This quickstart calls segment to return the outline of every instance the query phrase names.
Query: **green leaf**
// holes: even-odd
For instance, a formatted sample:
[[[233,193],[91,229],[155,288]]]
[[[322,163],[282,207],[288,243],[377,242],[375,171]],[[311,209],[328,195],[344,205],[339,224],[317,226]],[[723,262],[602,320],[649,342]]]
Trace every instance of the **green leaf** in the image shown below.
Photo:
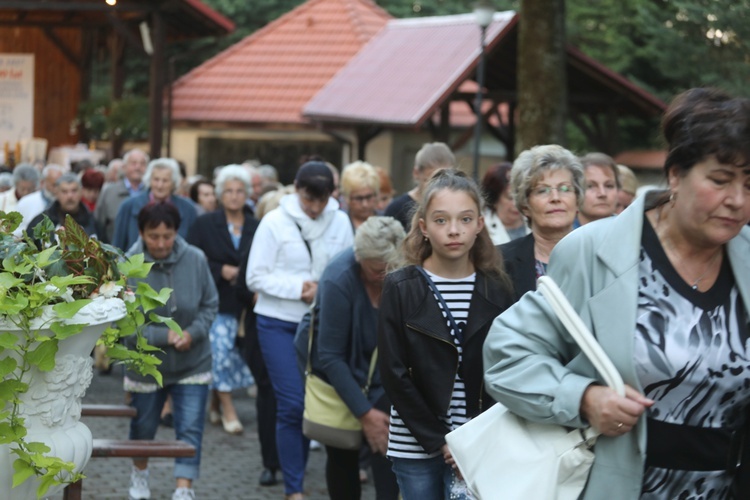
[[[7,349],[15,348],[19,340],[19,338],[16,334],[8,332],[0,333],[0,347]]]
[[[82,324],[65,324],[61,322],[55,322],[50,325],[50,329],[54,332],[59,340],[63,340],[71,336],[81,332],[86,325]]]
[[[28,362],[33,366],[37,366],[40,371],[47,372],[52,370],[55,365],[55,355],[58,349],[58,342],[55,338],[45,342],[41,342],[34,350],[27,352],[26,357]]]
[[[4,377],[9,374],[13,372],[17,367],[17,362],[14,358],[10,357],[7,357],[0,359],[0,377]]]
[[[20,284],[25,280],[17,278],[12,274],[8,272],[0,273],[0,288],[9,289]]]
[[[18,380],[12,379],[14,378],[9,378],[0,382],[0,401],[10,401],[14,398],[17,393],[23,393],[28,389],[28,385]]]
[[[35,474],[34,468],[28,463],[22,459],[16,459],[13,464],[13,467],[15,471],[13,477],[13,483],[12,487],[14,488],[23,483]]]
[[[41,442],[30,442],[25,444],[29,451],[33,453],[49,453],[51,450],[51,448],[45,444]]]
[[[150,313],[148,317],[149,317],[150,321],[156,323],[163,323],[172,330],[182,335],[182,329],[173,319],[169,317],[161,316],[155,313]]]
[[[144,255],[142,253],[131,256],[126,260],[118,262],[118,269],[121,273],[129,278],[146,278],[153,264],[153,263],[144,263]]]
[[[37,489],[37,498],[41,498],[45,496],[50,487],[60,482],[56,481],[55,476],[51,476],[43,475],[39,480],[39,485]]]
[[[53,256],[58,249],[56,246],[52,246],[38,253],[36,257],[36,264],[40,267],[44,268],[58,260],[58,258],[53,258]]]
[[[60,318],[65,319],[69,319],[73,317],[81,309],[92,301],[91,299],[81,299],[71,302],[60,303],[53,306],[53,310]]]

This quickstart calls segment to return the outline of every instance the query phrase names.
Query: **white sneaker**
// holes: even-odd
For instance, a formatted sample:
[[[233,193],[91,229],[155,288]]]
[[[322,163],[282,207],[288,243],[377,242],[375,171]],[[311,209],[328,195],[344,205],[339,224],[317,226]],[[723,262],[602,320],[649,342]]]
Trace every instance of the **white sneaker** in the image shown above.
[[[309,449],[312,451],[318,451],[322,449],[322,445],[318,441],[312,440],[310,440],[310,442]]]
[[[193,488],[187,488],[181,487],[176,489],[172,496],[172,500],[195,500],[195,494]]]
[[[141,470],[134,467],[132,468],[129,492],[129,500],[147,500],[151,498],[148,482],[149,473],[148,469]]]

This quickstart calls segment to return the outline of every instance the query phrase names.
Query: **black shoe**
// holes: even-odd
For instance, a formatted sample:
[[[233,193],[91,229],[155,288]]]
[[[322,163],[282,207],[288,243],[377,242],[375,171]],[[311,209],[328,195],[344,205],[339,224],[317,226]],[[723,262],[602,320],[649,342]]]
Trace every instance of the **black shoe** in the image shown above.
[[[277,484],[276,474],[276,470],[265,468],[262,473],[259,480],[259,484],[262,486],[272,486]]]

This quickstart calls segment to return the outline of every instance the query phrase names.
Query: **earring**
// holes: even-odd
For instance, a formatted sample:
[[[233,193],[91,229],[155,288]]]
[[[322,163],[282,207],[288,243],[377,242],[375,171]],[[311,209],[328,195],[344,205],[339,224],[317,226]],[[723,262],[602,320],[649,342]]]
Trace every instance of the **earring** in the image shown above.
[[[427,242],[429,242],[429,238],[425,235],[424,237],[424,241]]]
[[[669,201],[673,206],[676,200],[676,192],[671,192],[669,197]]]

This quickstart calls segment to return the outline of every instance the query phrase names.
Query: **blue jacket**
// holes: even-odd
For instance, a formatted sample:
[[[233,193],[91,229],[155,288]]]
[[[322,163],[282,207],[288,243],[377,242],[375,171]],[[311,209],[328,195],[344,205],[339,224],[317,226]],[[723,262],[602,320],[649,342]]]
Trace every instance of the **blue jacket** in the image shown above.
[[[139,233],[137,219],[140,210],[150,202],[150,192],[148,191],[135,197],[127,199],[120,207],[117,213],[114,226],[114,234],[112,238],[112,245],[126,251],[139,239]],[[195,206],[192,201],[186,199],[178,196],[172,195],[169,200],[176,206],[180,214],[181,222],[177,233],[184,238],[187,238],[188,232],[193,223],[197,219],[197,214]]]

